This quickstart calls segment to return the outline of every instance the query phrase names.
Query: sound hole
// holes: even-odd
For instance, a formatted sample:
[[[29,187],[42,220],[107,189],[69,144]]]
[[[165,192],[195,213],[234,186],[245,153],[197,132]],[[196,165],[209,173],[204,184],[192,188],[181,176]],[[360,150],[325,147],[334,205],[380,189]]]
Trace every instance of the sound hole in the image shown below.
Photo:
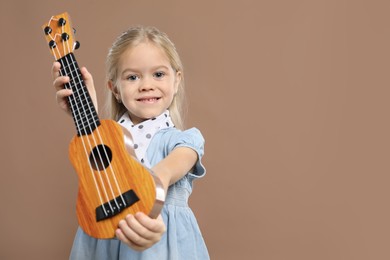
[[[89,157],[89,160],[90,164],[94,170],[96,170],[100,171],[105,169],[109,166],[112,159],[112,154],[111,149],[107,146],[101,144],[95,147],[94,147]]]

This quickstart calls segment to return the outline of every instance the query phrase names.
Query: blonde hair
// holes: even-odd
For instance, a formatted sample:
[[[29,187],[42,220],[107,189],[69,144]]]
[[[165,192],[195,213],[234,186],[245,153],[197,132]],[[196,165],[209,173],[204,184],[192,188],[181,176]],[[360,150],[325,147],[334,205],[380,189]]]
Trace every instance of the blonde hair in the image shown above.
[[[106,79],[107,83],[111,81],[114,85],[116,87],[118,80],[118,65],[121,55],[130,48],[132,48],[143,42],[149,42],[162,49],[166,55],[174,71],[181,73],[181,80],[179,84],[177,93],[174,97],[172,102],[168,109],[170,113],[173,122],[178,129],[183,129],[184,125],[183,113],[184,95],[184,82],[183,67],[179,56],[174,45],[170,40],[166,34],[153,27],[148,27],[138,26],[129,29],[121,34],[114,42],[108,53],[106,61]],[[127,110],[125,106],[121,103],[118,102],[111,90],[107,96],[106,108],[110,118],[117,121]]]

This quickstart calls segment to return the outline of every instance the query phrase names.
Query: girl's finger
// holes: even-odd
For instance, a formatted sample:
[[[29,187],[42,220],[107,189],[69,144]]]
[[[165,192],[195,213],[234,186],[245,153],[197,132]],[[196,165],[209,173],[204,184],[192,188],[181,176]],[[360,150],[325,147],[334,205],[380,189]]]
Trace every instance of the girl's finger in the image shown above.
[[[59,77],[58,77],[54,80],[53,84],[55,88],[57,91],[60,90],[64,89],[64,84],[69,82],[69,77],[67,76],[61,76]]]
[[[137,245],[128,239],[121,229],[119,228],[115,231],[116,235],[117,239],[118,239],[124,243],[128,246],[135,250],[140,251],[141,251],[147,248],[143,246]]]
[[[59,73],[61,65],[60,63],[56,61],[56,62],[53,63],[52,70],[52,74],[53,80],[54,80],[61,75]]]
[[[152,232],[157,233],[164,233],[166,230],[166,228],[161,215],[158,216],[158,218],[154,219],[151,218],[145,214],[141,212],[137,212],[135,215],[135,217],[142,226],[146,228]]]
[[[71,89],[64,89],[60,90],[56,92],[56,96],[57,100],[64,100],[73,93]]]
[[[56,92],[56,98],[57,102],[61,109],[63,109],[68,112],[70,112],[68,103],[67,98],[69,96],[73,94],[72,90],[68,89],[63,89]]]
[[[118,236],[118,239],[120,239],[127,244],[131,245],[132,247],[136,246],[142,248],[147,247],[151,244],[153,243],[153,242],[143,237],[134,230],[133,227],[136,223],[134,222],[137,222],[134,217],[133,215],[127,215],[125,219],[120,221],[119,224],[119,231],[116,232]]]

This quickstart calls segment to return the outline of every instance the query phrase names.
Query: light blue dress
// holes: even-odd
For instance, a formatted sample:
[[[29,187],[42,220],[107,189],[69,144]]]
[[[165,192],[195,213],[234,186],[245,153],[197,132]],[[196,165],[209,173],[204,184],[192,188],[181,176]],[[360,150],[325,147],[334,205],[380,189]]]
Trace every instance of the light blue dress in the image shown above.
[[[165,203],[161,214],[168,230],[162,237],[160,241],[147,250],[140,252],[135,251],[130,248],[116,239],[97,239],[90,237],[84,233],[80,227],[78,228],[72,249],[70,259],[75,260],[113,260],[117,259],[122,260],[126,259],[137,260],[205,260],[209,259],[208,251],[193,213],[188,206],[188,199],[192,191],[194,180],[204,176],[206,171],[201,162],[204,151],[204,141],[203,137],[198,129],[194,128],[183,131],[173,128],[165,128],[155,134],[147,150],[147,156],[152,167],[168,155],[175,147],[189,147],[195,150],[198,154],[198,160],[193,170],[187,174],[177,182],[169,187]]]

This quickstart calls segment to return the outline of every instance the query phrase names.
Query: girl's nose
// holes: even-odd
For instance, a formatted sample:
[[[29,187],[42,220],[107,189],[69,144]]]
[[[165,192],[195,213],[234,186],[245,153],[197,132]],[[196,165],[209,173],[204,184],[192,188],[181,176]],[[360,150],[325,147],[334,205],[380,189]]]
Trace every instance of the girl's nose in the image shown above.
[[[140,84],[139,89],[141,91],[147,91],[154,90],[155,88],[154,84],[153,83],[153,79],[146,77],[144,78],[143,78]]]

